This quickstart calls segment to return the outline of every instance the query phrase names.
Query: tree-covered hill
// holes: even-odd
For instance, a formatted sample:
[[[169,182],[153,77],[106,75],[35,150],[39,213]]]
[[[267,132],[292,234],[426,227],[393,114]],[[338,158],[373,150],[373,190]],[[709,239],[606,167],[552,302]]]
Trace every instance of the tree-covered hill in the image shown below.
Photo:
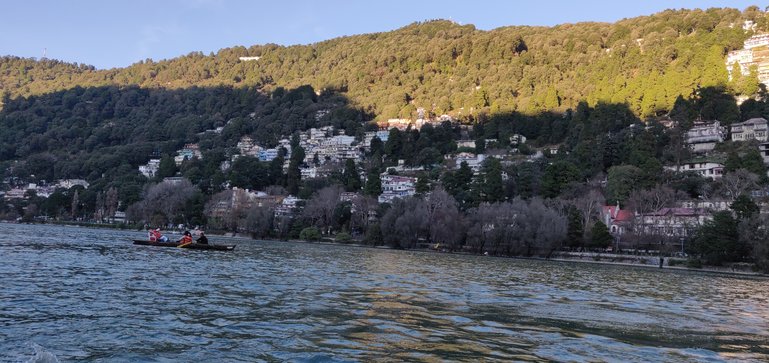
[[[583,23],[544,27],[514,26],[485,31],[443,20],[416,23],[394,31],[344,37],[312,44],[285,47],[271,44],[222,49],[216,54],[193,53],[170,60],[159,61],[145,60],[125,68],[97,70],[92,67],[49,60],[38,61],[14,57],[0,58],[0,89],[10,98],[43,94],[78,87],[135,86],[143,88],[250,87],[269,93],[279,87],[292,88],[310,84],[315,90],[332,90],[344,93],[354,105],[382,119],[414,116],[416,108],[422,107],[436,114],[448,113],[461,118],[511,111],[533,114],[548,110],[562,111],[576,106],[581,101],[626,104],[639,118],[667,113],[679,95],[689,99],[700,87],[728,86],[724,61],[726,52],[742,47],[742,41],[753,33],[742,30],[744,20],[756,21],[759,30],[766,30],[766,15],[755,7],[745,9],[669,10],[649,16],[626,19],[613,23]],[[241,56],[260,56],[258,61],[240,61]]]

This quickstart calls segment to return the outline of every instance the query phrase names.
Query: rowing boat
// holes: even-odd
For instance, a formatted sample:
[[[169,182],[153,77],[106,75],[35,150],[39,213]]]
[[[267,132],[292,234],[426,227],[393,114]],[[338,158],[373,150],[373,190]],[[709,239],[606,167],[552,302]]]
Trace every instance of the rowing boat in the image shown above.
[[[189,249],[204,250],[210,250],[231,251],[236,247],[233,245],[215,245],[194,243],[190,243],[183,246],[181,248]],[[144,240],[133,240],[133,244],[138,245],[142,245],[162,247],[180,247],[180,245],[179,243],[175,242],[160,242]]]

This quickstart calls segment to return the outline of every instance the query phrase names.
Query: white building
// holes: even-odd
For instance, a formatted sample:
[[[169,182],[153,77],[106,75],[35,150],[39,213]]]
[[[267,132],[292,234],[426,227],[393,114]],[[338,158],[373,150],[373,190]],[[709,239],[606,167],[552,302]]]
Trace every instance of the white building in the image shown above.
[[[256,144],[254,142],[252,138],[247,136],[243,136],[237,144],[237,148],[239,149],[241,155],[254,156],[258,156],[259,153],[263,148]]]
[[[139,166],[139,172],[143,175],[148,178],[154,178],[159,168],[160,160],[161,159],[150,159],[148,163],[144,165]]]
[[[467,148],[472,148],[472,149],[476,148],[476,142],[473,140],[457,140],[456,143],[458,148],[464,147]]]
[[[277,205],[275,209],[275,216],[294,216],[298,211],[301,207],[303,200],[295,197],[296,196],[289,195],[282,200],[281,204]]]
[[[721,161],[706,159],[696,159],[684,163],[678,168],[674,166],[665,166],[664,169],[679,172],[686,172],[691,171],[696,172],[705,177],[715,179],[722,177],[724,172],[724,165]]]
[[[711,151],[715,148],[716,144],[723,142],[726,135],[726,131],[725,127],[721,126],[719,121],[715,121],[711,122],[696,122],[692,128],[686,133],[686,142],[694,153],[706,153]]]
[[[302,179],[306,179],[317,178],[318,176],[318,169],[315,167],[308,167],[306,168],[300,168],[301,177]]]
[[[60,180],[59,180],[56,186],[60,188],[67,189],[69,189],[77,185],[82,186],[86,189],[89,187],[89,183],[86,181],[82,179],[62,179]],[[140,169],[141,171],[141,166]]]
[[[408,196],[412,196],[416,194],[416,184],[418,178],[386,174],[387,173],[380,175],[382,189],[382,193],[378,199],[379,203],[389,203],[396,198],[403,198]]]
[[[767,120],[763,118],[753,118],[740,123],[735,123],[731,125],[731,141],[743,141],[756,140],[760,142],[767,142]]]
[[[475,174],[479,173],[482,167],[483,163],[486,158],[485,154],[478,154],[478,155],[470,153],[463,152],[458,154],[455,158],[456,168],[460,167],[462,162],[466,162],[473,172]]]

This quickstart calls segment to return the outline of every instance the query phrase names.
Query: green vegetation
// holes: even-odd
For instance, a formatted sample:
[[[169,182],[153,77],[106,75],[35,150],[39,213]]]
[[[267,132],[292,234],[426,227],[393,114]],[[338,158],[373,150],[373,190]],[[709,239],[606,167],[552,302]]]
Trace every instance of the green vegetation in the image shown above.
[[[309,227],[302,229],[299,235],[299,238],[306,241],[316,241],[320,240],[321,236],[320,231],[315,227]]]

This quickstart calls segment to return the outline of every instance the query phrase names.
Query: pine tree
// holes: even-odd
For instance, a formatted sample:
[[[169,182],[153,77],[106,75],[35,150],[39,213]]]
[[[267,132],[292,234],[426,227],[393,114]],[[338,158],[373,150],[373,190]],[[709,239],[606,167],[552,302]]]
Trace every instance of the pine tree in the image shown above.
[[[361,186],[361,182],[360,178],[354,159],[346,159],[345,163],[345,167],[343,173],[343,184],[347,192],[356,192],[360,190]]]
[[[374,197],[379,196],[382,192],[380,173],[378,168],[371,168],[367,174],[367,178],[363,192],[365,195],[374,196]]]
[[[415,187],[416,194],[423,195],[430,191],[431,187],[430,185],[429,178],[425,175],[420,175],[417,179],[417,180]]]
[[[609,232],[607,226],[601,221],[597,221],[594,225],[591,230],[591,247],[600,248],[605,248],[610,247],[613,241],[613,238]]]
[[[162,157],[160,162],[156,174],[156,178],[161,181],[163,178],[175,176],[178,170],[174,160],[171,156],[165,155],[167,156]]]
[[[288,192],[292,195],[297,195],[299,191],[301,184],[301,175],[300,166],[304,159],[305,155],[304,148],[297,146],[292,148],[292,152],[290,158],[289,166],[286,177],[286,187]],[[298,135],[296,138],[298,139]]]
[[[482,186],[482,201],[493,202],[501,201],[505,199],[504,183],[503,183],[501,166],[500,162],[495,158],[490,158],[485,161],[483,169],[484,169],[484,173],[483,178],[484,182]]]

